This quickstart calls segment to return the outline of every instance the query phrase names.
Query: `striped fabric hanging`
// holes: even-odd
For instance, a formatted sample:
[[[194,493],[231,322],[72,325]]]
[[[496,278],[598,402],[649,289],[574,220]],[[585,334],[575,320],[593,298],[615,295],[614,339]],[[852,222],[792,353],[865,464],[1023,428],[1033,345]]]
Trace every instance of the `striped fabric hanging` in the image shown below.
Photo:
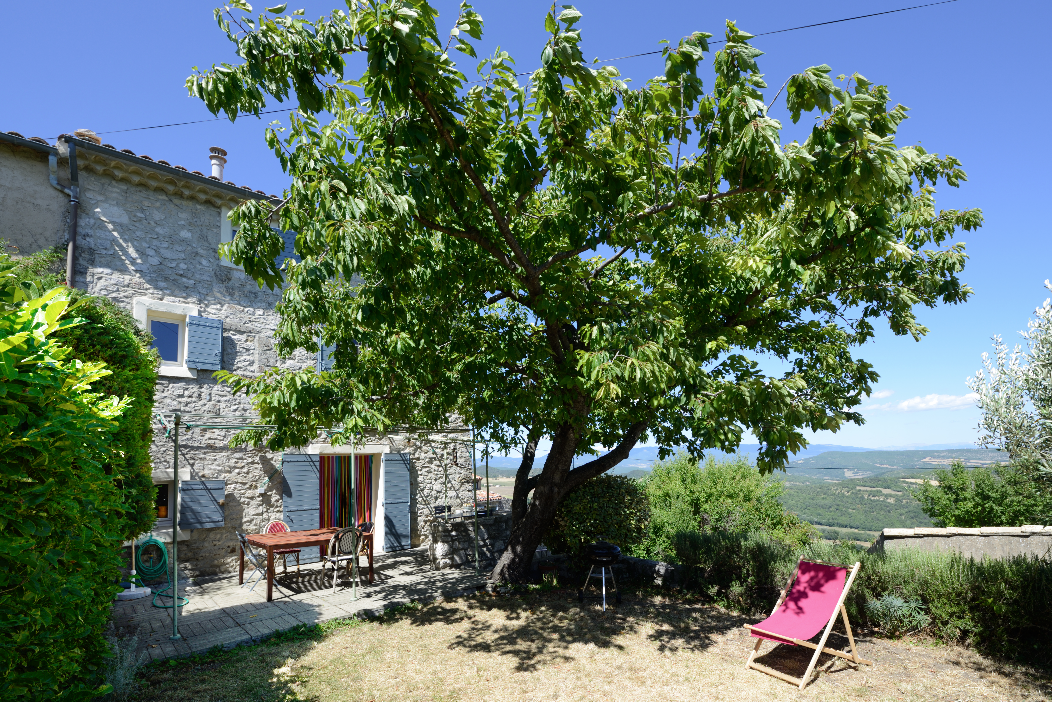
[[[353,490],[351,464],[351,457],[346,455],[321,455],[320,459],[319,482],[319,523],[322,528],[340,528],[352,526],[352,496]]]
[[[356,455],[355,460],[357,492],[356,497],[356,515],[357,523],[369,522],[373,520],[372,502],[373,498],[373,455]]]

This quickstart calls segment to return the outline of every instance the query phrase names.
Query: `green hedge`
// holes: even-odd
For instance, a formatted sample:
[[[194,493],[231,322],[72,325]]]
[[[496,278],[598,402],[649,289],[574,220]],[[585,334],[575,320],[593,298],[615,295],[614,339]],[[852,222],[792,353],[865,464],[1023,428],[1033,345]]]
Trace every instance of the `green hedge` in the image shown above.
[[[27,268],[0,255],[0,504],[0,684],[0,700],[90,699],[106,689],[100,682],[107,647],[104,635],[121,564],[121,543],[144,530],[152,520],[147,436],[154,369],[151,354],[123,319],[102,303],[85,301],[72,316],[83,313],[84,320],[69,320],[67,291],[59,288],[40,296],[31,281],[17,279]],[[107,369],[100,358],[113,359],[116,374]],[[140,395],[129,399],[109,395],[109,391]],[[97,357],[93,360],[78,359],[78,353]]]
[[[624,476],[602,475],[587,482],[566,496],[560,505],[553,523],[545,537],[545,544],[556,553],[577,555],[583,546],[601,540],[616,544],[626,553],[638,547],[645,535],[649,517],[648,501],[646,495],[638,481]]]

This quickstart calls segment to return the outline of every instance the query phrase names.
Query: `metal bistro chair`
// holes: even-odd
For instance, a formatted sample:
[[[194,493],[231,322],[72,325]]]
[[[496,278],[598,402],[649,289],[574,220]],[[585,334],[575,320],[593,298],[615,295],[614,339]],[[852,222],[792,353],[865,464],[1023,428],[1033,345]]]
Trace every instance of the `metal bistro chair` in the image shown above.
[[[338,530],[331,538],[323,561],[332,565],[334,570],[333,575],[333,590],[335,593],[338,571],[341,563],[347,563],[353,579],[359,577],[358,568],[359,540],[360,535],[358,527],[349,527]]]
[[[259,553],[247,542],[247,538],[245,534],[240,532],[235,532],[239,540],[241,548],[245,555],[246,560],[255,568],[255,577],[254,581],[250,576],[241,586],[242,588],[251,583],[250,592],[252,592],[257,583],[267,575],[267,566],[265,556]],[[275,578],[273,585],[281,592],[281,589]]]
[[[282,556],[283,572],[287,573],[287,557],[291,555],[295,555],[297,572],[299,572],[300,566],[300,555],[301,549],[295,548],[277,549],[274,552],[275,556]],[[273,520],[265,526],[264,533],[286,533],[290,531],[288,525],[280,520]]]

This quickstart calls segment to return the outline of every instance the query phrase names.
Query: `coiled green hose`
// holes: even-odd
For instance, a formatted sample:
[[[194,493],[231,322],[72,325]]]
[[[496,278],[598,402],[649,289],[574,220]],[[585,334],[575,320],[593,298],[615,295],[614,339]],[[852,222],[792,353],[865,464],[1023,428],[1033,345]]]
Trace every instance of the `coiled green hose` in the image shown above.
[[[140,545],[136,553],[136,568],[137,572],[143,580],[157,580],[163,575],[168,579],[168,586],[156,591],[153,600],[153,607],[173,609],[175,605],[167,604],[158,604],[158,597],[173,599],[173,595],[165,593],[173,587],[169,572],[167,551],[163,543],[151,536]],[[143,561],[143,554],[146,548],[154,544],[159,550],[161,555],[159,561],[152,559],[148,563]],[[179,606],[185,606],[189,601],[189,597],[179,597]]]

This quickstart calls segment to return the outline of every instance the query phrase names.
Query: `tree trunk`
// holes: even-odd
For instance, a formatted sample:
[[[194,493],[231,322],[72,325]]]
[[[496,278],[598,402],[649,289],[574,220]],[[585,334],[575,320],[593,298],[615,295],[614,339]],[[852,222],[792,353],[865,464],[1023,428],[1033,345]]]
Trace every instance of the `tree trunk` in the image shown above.
[[[522,461],[516,475],[511,508],[513,528],[524,518],[527,510],[529,492],[534,486],[537,480],[531,481],[530,476],[534,463],[536,453],[537,439],[531,435],[524,446]]]
[[[527,579],[534,554],[555,518],[560,503],[571,490],[586,481],[609,470],[625,459],[645,430],[647,424],[644,420],[631,426],[620,444],[603,456],[571,471],[579,434],[569,426],[561,428],[553,438],[553,444],[540,475],[530,479],[530,483],[536,480],[533,496],[521,520],[515,521],[513,504],[513,525],[506,549],[490,575],[491,582],[522,582]]]

